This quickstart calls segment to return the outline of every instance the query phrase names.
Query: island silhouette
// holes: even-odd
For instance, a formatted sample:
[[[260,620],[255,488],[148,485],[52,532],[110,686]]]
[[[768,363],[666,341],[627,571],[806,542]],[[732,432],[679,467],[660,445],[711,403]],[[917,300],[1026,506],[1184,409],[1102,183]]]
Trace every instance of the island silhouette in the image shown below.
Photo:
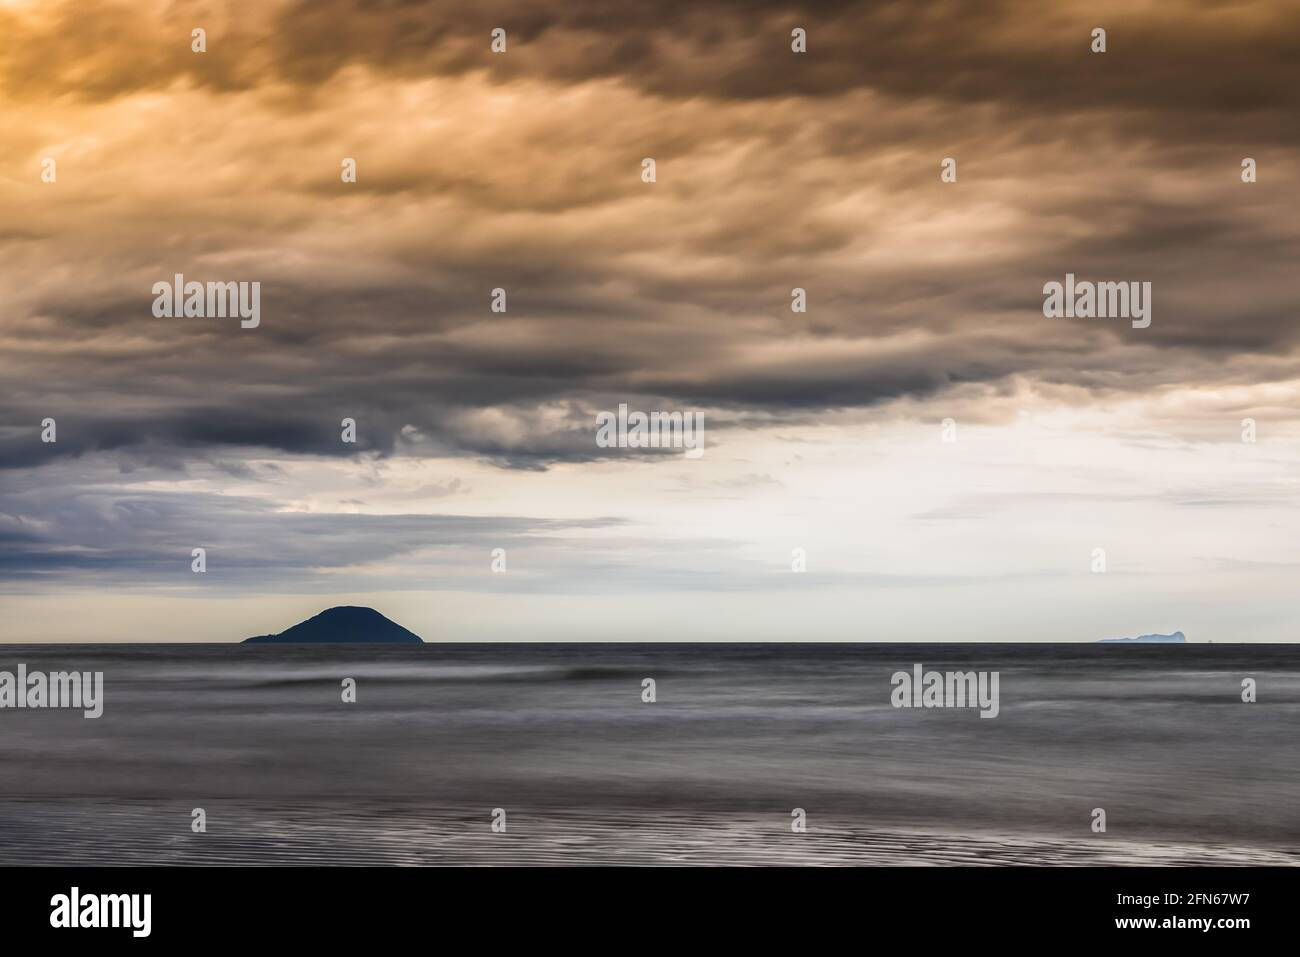
[[[1186,642],[1185,634],[1181,630],[1168,634],[1149,634],[1128,638],[1115,638],[1099,639],[1097,643],[1117,643],[1121,644],[1144,643],[1182,643]]]
[[[311,644],[339,644],[352,643],[363,644],[396,643],[415,644],[424,642],[422,638],[387,618],[375,609],[359,606],[335,606],[326,610],[277,634],[254,636],[246,639],[241,643],[272,644],[306,643]]]

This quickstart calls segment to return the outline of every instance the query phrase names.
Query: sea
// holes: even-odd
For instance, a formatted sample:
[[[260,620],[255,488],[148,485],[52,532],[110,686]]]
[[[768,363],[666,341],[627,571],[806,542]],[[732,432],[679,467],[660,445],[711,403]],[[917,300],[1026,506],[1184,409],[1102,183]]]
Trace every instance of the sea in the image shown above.
[[[1300,646],[1233,644],[1132,645],[1034,644],[483,644],[250,646],[229,644],[0,645],[0,671],[103,671],[103,716],[87,720],[79,710],[0,709],[0,864],[63,865],[387,864],[408,865],[1300,865]],[[999,672],[999,709],[991,720],[972,707],[894,707],[894,674],[924,671]],[[1242,701],[1246,678],[1253,679],[1255,701]]]

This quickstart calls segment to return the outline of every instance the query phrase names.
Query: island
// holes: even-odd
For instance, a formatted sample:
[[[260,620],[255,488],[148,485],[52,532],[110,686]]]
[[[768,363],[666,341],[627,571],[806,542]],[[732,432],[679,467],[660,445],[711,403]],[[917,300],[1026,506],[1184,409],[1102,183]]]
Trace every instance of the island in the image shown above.
[[[336,606],[326,610],[277,634],[254,636],[243,641],[248,644],[380,644],[423,644],[422,638],[392,621],[374,609],[360,606]]]
[[[1120,643],[1124,644],[1143,643],[1186,643],[1186,638],[1182,631],[1176,631],[1171,634],[1149,634],[1128,638],[1118,638],[1100,639],[1097,643]]]

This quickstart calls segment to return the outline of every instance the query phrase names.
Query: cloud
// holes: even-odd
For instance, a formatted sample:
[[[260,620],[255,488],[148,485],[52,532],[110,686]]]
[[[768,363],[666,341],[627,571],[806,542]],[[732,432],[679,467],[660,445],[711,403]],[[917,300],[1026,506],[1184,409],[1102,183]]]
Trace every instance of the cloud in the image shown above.
[[[482,559],[471,564],[485,570],[491,548],[538,549],[581,530],[616,528],[619,520],[607,518],[560,520],[506,515],[316,513],[286,510],[276,501],[235,494],[215,494],[170,484],[163,475],[142,476],[133,488],[123,489],[101,468],[95,479],[53,484],[39,478],[13,485],[0,496],[0,583],[28,588],[74,575],[86,585],[107,585],[201,593],[208,589],[339,588],[345,581],[404,588],[434,588],[447,585],[444,564],[457,579],[465,579],[468,554]],[[190,570],[191,551],[198,546],[207,550],[208,571],[201,575]],[[226,471],[219,462],[213,471]]]
[[[1095,413],[1125,441],[1233,442],[1240,418],[1258,416],[1266,436],[1288,435],[1299,419],[1300,349],[1294,315],[1300,224],[1289,211],[1300,182],[1295,150],[1300,14],[1295,3],[970,1],[934,3],[568,2],[470,4],[313,2],[97,3],[0,5],[0,373],[0,460],[6,580],[166,580],[204,540],[223,547],[212,572],[286,588],[340,573],[403,582],[426,565],[422,542],[477,549],[499,536],[581,536],[582,523],[661,514],[639,497],[642,467],[676,471],[681,457],[595,447],[595,412],[615,408],[704,409],[711,447],[756,459],[685,483],[712,502],[778,501],[798,487],[761,450],[835,427],[853,449],[894,425],[945,418],[1003,426],[1027,412]],[[708,573],[748,532],[711,530],[691,542],[703,566],[671,562],[627,536],[631,559],[594,567],[557,545],[531,587],[569,581],[762,582],[766,573]],[[1043,318],[1042,285],[1065,275],[1153,283],[1153,325]],[[261,282],[263,322],[153,318],[151,285],[180,273],[188,279]],[[992,499],[910,502],[904,515],[986,517]],[[387,490],[380,470],[394,462],[449,462],[448,470]],[[363,492],[342,482],[305,509],[303,487],[337,467]],[[553,511],[504,507],[539,490]],[[1089,31],[1108,28],[1109,53],[1088,52]],[[809,30],[809,54],[789,52],[792,27]],[[489,52],[489,30],[508,29],[509,53]],[[192,27],[208,29],[209,53],[189,52]],[[1244,156],[1259,160],[1259,182],[1240,181]],[[958,182],[939,181],[942,158],[958,160]],[[58,443],[39,441],[44,418],[58,421]],[[357,160],[358,182],[340,182],[342,159]],[[807,291],[808,312],[790,311],[793,288]],[[657,160],[657,182],[640,181],[645,156]],[[44,158],[57,160],[57,182],[40,182]],[[341,441],[342,419],[356,419],[357,443]],[[495,288],[508,292],[506,313],[488,308]],[[546,478],[584,490],[567,502]],[[429,515],[431,501],[475,514]],[[1214,487],[1185,501],[1222,501]]]

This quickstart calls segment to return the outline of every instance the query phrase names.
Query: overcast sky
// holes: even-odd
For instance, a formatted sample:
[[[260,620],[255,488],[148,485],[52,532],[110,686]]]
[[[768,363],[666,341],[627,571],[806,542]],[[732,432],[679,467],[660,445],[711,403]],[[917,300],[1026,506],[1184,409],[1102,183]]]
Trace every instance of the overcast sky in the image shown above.
[[[1182,629],[1192,641],[1295,641],[1300,505],[1300,2],[976,0],[927,3],[601,2],[52,2],[0,1],[0,640],[226,641],[279,630],[332,604],[369,604],[429,640],[1085,640]],[[705,455],[598,448],[594,416],[624,403],[639,410],[702,410]],[[1152,283],[1152,323],[1043,317],[1043,284],[1065,278]],[[152,285],[179,272],[188,280],[261,282],[261,322],[154,317]],[[342,418],[357,420],[357,444],[340,441]],[[207,573],[191,572],[192,548],[207,549]],[[792,288],[807,290],[807,313],[791,312]],[[807,54],[791,52],[793,28],[807,30]],[[494,27],[507,30],[507,52],[490,51]],[[944,157],[957,160],[957,182],[940,181]],[[492,289],[507,290],[507,312],[491,312]],[[191,52],[193,28],[206,29],[207,53]],[[1106,28],[1107,52],[1091,52],[1093,28]],[[343,158],[356,159],[357,182],[341,182]],[[57,442],[40,441],[44,418],[56,419]],[[1257,161],[1258,182],[1241,181],[1245,157]],[[506,572],[492,573],[492,549],[506,549]]]

